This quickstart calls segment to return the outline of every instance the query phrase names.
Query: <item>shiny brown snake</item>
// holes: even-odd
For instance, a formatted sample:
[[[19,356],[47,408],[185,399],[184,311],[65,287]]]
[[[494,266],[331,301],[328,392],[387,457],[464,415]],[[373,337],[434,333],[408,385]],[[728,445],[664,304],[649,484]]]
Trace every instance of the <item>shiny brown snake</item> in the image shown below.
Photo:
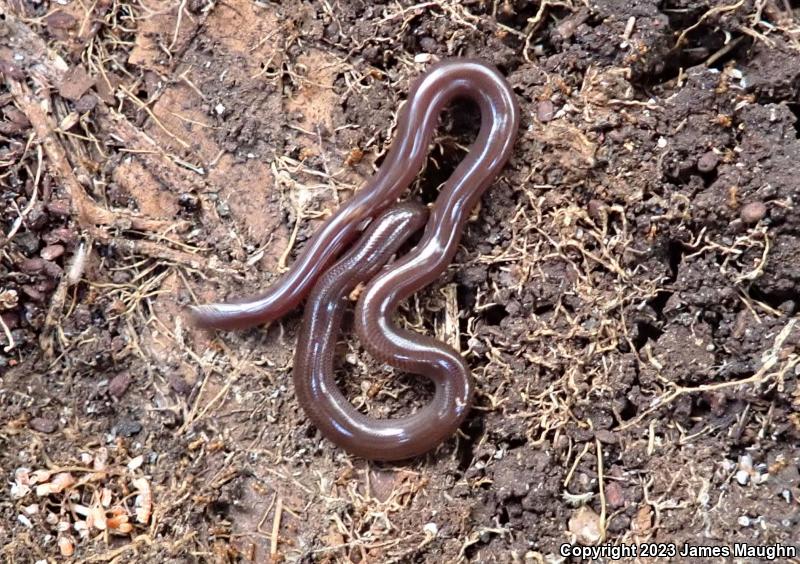
[[[398,119],[396,136],[379,171],[328,219],[301,252],[289,271],[262,295],[250,301],[193,306],[192,319],[201,327],[223,329],[246,328],[276,320],[308,298],[295,356],[294,377],[296,396],[311,420],[327,438],[353,454],[376,460],[400,460],[426,453],[452,435],[465,418],[472,400],[473,384],[469,367],[458,352],[435,339],[399,328],[391,320],[399,303],[440,276],[454,257],[469,215],[509,158],[519,126],[519,110],[512,89],[496,69],[480,61],[460,58],[445,60],[433,66],[414,83]],[[334,376],[334,350],[348,293],[361,282],[368,283],[356,306],[355,329],[368,353],[400,370],[422,375],[434,382],[435,390],[431,403],[409,416],[392,419],[374,419],[359,412],[338,389]],[[441,191],[429,213],[421,204],[395,203],[421,169],[441,112],[454,99],[467,99],[477,104],[482,118],[478,136]],[[403,242],[425,224],[421,240],[410,252],[384,267]]]

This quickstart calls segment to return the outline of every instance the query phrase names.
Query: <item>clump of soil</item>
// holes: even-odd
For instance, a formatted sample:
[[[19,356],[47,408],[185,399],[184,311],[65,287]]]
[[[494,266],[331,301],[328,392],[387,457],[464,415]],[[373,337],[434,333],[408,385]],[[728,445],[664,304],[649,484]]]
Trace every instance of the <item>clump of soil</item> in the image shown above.
[[[626,1],[503,2],[169,2],[157,0],[82,3],[15,0],[2,8],[0,62],[0,467],[6,477],[0,499],[0,540],[4,561],[35,562],[65,557],[89,561],[453,561],[558,562],[562,543],[791,544],[797,539],[800,491],[800,325],[800,220],[795,210],[800,191],[800,9],[795,2]],[[290,381],[298,312],[269,327],[238,333],[207,334],[187,325],[183,306],[253,294],[276,279],[327,215],[379,168],[409,84],[431,61],[450,56],[479,57],[499,67],[518,94],[524,119],[512,160],[485,196],[448,273],[402,307],[400,322],[459,347],[478,381],[477,403],[458,435],[427,456],[395,466],[351,458],[321,437],[296,404]],[[342,387],[354,404],[375,417],[397,416],[421,407],[431,391],[415,377],[384,369],[350,336],[342,345]],[[429,202],[464,154],[480,122],[476,107],[459,105],[445,113],[427,165],[408,195]]]

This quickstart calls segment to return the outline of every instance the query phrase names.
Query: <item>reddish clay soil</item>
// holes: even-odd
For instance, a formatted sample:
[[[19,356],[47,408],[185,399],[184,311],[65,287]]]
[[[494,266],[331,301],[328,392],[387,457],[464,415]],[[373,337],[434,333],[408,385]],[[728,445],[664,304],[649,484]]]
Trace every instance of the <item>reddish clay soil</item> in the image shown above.
[[[800,3],[793,0],[579,0],[305,1],[0,0],[0,472],[0,553],[4,562],[558,562],[561,543],[793,544],[800,538],[800,323]],[[512,160],[484,198],[449,272],[402,307],[399,322],[449,342],[467,358],[478,383],[477,403],[459,434],[428,455],[402,464],[377,464],[349,456],[320,436],[296,403],[290,379],[300,312],[254,331],[211,334],[186,325],[184,305],[251,295],[277,279],[322,220],[380,167],[410,82],[435,60],[458,55],[482,58],[500,68],[520,99],[523,123]],[[376,418],[409,413],[426,402],[432,390],[415,377],[384,368],[350,335],[342,342],[341,384],[354,404]],[[477,108],[461,103],[444,113],[427,165],[408,195],[430,203],[478,130]]]

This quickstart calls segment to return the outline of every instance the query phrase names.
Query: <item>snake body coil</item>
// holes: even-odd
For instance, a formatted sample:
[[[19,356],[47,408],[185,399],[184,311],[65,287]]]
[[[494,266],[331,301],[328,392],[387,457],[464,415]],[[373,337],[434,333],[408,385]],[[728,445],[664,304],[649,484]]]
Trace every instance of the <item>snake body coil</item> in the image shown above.
[[[247,328],[277,319],[298,306],[303,299],[309,296],[295,360],[294,377],[297,399],[324,435],[350,452],[370,459],[397,460],[427,452],[453,433],[466,415],[473,390],[468,366],[455,350],[429,337],[402,330],[393,325],[390,318],[399,303],[440,276],[454,257],[465,225],[473,208],[509,159],[519,125],[519,110],[510,87],[496,69],[477,60],[451,59],[436,64],[413,84],[406,104],[399,115],[395,139],[379,171],[326,221],[284,276],[261,296],[245,302],[195,306],[192,313],[195,322],[202,327],[225,329]],[[333,351],[346,293],[360,281],[368,282],[356,308],[356,331],[369,353],[401,370],[424,375],[437,385],[433,402],[408,418],[375,420],[358,413],[336,387],[333,378]],[[456,98],[474,101],[481,112],[481,128],[469,151],[446,182],[432,208],[420,242],[408,254],[380,270],[382,266],[412,232],[420,228],[425,212],[418,206],[395,203],[422,167],[440,112]],[[369,227],[359,241],[353,246],[367,223]],[[331,267],[349,247],[349,253]]]

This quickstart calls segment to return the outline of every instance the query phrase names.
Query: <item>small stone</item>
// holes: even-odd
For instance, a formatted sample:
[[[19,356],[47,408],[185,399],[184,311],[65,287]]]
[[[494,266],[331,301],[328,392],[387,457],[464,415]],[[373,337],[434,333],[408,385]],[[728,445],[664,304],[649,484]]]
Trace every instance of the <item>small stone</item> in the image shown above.
[[[220,103],[221,104],[217,104],[214,109],[215,111],[218,115],[222,115],[225,111],[226,109],[224,105]]]
[[[231,216],[231,210],[229,204],[226,202],[218,202],[217,207],[217,212],[221,218],[227,218]]]
[[[109,394],[114,397],[119,398],[125,394],[132,380],[130,373],[126,371],[118,374],[110,381],[108,388]]]
[[[55,11],[44,18],[45,24],[50,28],[55,29],[68,30],[76,26],[77,22],[76,18],[70,14],[59,10],[60,11]]]
[[[625,492],[618,482],[612,481],[607,483],[605,490],[606,501],[611,508],[618,508],[624,506],[625,502]]]
[[[66,217],[70,215],[70,205],[69,201],[65,200],[52,200],[47,206],[48,211],[55,215]]]
[[[438,534],[438,527],[435,523],[431,522],[429,522],[423,526],[423,531],[428,535],[434,537]]]
[[[52,278],[56,278],[60,277],[63,272],[62,268],[54,262],[48,261],[44,261],[44,273]]]
[[[20,270],[24,273],[29,274],[35,274],[41,272],[45,267],[45,260],[41,258],[30,258],[22,261],[19,266]]]
[[[582,506],[574,512],[568,523],[569,531],[575,536],[578,543],[582,545],[589,546],[595,545],[602,537],[602,533],[599,516],[588,506]]]
[[[536,110],[538,120],[543,123],[547,123],[553,119],[555,114],[554,104],[549,100],[543,100],[538,102]]]
[[[40,256],[47,261],[51,261],[63,255],[65,250],[63,246],[59,244],[55,244],[53,245],[49,245],[43,248],[40,252]]]
[[[30,420],[29,427],[34,430],[39,432],[49,434],[55,432],[57,428],[57,422],[48,418],[44,418],[38,417]]]
[[[739,462],[739,468],[749,473],[753,471],[753,463],[752,456],[748,454],[745,454],[740,457]]]
[[[428,53],[434,53],[438,46],[438,42],[430,36],[423,36],[419,41],[420,48],[424,51]]]
[[[707,152],[698,159],[697,166],[698,170],[705,173],[713,171],[718,165],[719,161],[719,156],[712,151]]]
[[[139,433],[142,429],[142,425],[138,421],[130,420],[123,420],[117,425],[116,429],[116,433],[118,436],[127,437],[125,438],[131,437]]]
[[[616,435],[612,432],[607,430],[601,430],[603,429],[595,431],[595,436],[601,443],[608,444],[617,444],[617,439]]]
[[[95,95],[91,93],[87,93],[80,98],[75,104],[75,110],[80,113],[85,113],[90,111],[96,107],[98,99]]]
[[[751,224],[755,224],[766,216],[767,212],[767,208],[765,204],[761,202],[751,202],[742,207],[740,211],[740,218],[746,223]]]
[[[741,485],[745,486],[749,482],[750,476],[748,472],[744,470],[740,470],[736,472],[735,477],[736,481]]]
[[[606,211],[606,206],[604,202],[600,200],[596,199],[591,199],[588,203],[587,208],[589,215],[596,221],[602,221],[604,214]]]
[[[34,301],[39,302],[44,302],[44,294],[35,287],[30,285],[23,285],[21,288],[22,292],[29,297]]]
[[[745,516],[740,516],[738,519],[738,524],[743,527],[749,527],[751,522],[749,517]]]
[[[72,246],[77,240],[77,235],[74,231],[67,228],[57,228],[44,235],[44,240],[49,244],[53,244],[60,242]]]
[[[128,283],[131,279],[131,273],[126,271],[119,270],[112,273],[112,281],[116,284],[124,284]]]
[[[31,209],[26,219],[28,228],[35,231],[37,231],[43,228],[46,224],[49,216],[45,213],[43,203],[37,202]]]
[[[199,199],[197,195],[187,192],[183,192],[178,197],[178,202],[180,206],[187,210],[192,211],[198,209],[199,205]]]

